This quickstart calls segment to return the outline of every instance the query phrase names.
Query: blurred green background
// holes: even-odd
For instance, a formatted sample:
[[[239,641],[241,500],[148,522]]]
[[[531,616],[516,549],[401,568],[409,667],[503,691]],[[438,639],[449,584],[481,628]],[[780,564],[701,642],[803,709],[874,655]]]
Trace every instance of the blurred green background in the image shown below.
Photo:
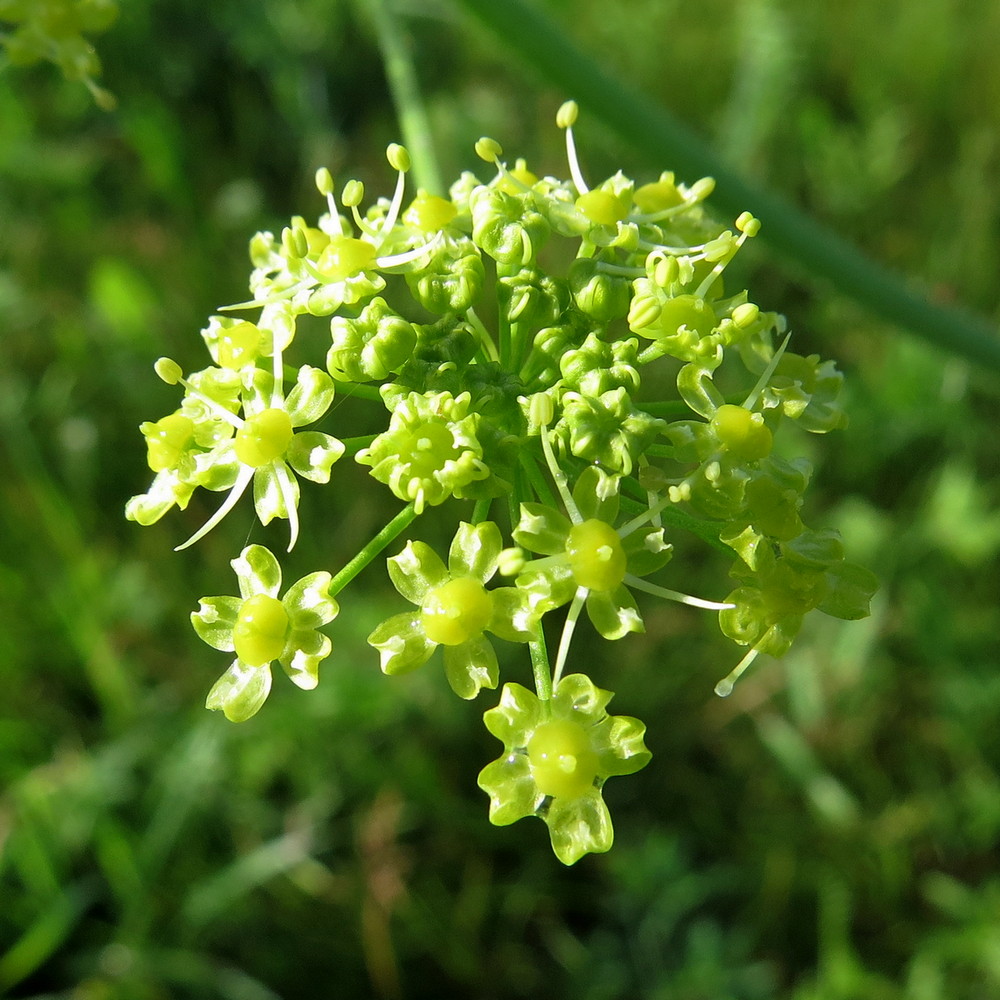
[[[878,321],[793,262],[750,249],[752,298],[789,316],[797,351],[835,357],[847,375],[849,429],[802,445],[816,465],[808,521],[843,531],[849,557],[871,566],[883,582],[870,619],[848,624],[814,615],[783,662],[763,660],[724,702],[711,689],[740,656],[708,615],[649,604],[646,635],[594,650],[593,680],[617,692],[614,710],[646,720],[652,765],[606,790],[618,831],[614,850],[565,870],[553,857],[541,822],[492,829],[475,775],[498,751],[474,707],[452,697],[439,670],[385,679],[364,636],[399,604],[377,566],[345,592],[321,686],[307,695],[280,680],[261,715],[237,727],[201,707],[225,661],[196,638],[186,619],[201,595],[230,592],[229,560],[254,528],[249,506],[189,551],[170,551],[212,508],[211,498],[146,530],[123,520],[124,501],[149,483],[138,424],[171,411],[176,394],[152,375],[152,360],[169,354],[189,370],[206,363],[198,332],[215,307],[245,297],[248,237],[322,208],[311,179],[319,165],[387,191],[386,143],[400,138],[374,32],[364,5],[328,0],[123,0],[120,22],[96,41],[119,109],[107,114],[49,66],[0,73],[0,995],[91,1000],[574,996],[575,1000],[993,1000],[1000,995],[1000,565],[1000,380]],[[992,0],[709,0],[696,6],[676,0],[553,0],[541,5],[601,64],[681,117],[748,178],[778,191],[939,301],[959,303],[997,320],[1000,261],[1000,7]],[[471,144],[485,133],[544,172],[565,173],[555,94],[445,2],[401,6],[445,177],[478,165]],[[305,539],[286,563],[289,574],[342,565],[394,509],[352,502],[366,478],[356,469],[343,489],[304,492]],[[589,120],[583,107],[577,142],[589,177],[621,169],[648,180],[672,164],[649,165]],[[691,552],[684,567],[693,593],[720,591],[729,564]]]

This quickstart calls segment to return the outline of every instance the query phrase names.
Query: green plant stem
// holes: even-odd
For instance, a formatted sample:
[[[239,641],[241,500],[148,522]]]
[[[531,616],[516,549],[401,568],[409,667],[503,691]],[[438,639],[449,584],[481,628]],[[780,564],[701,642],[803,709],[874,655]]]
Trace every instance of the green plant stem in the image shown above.
[[[334,576],[329,589],[330,596],[335,596],[349,583],[381,552],[410,525],[417,515],[412,501],[402,510],[362,548],[360,552],[355,556]]]
[[[534,679],[536,694],[543,703],[550,703],[553,691],[551,673],[542,626],[540,621],[535,624],[536,639],[530,640],[528,644]]]
[[[1000,338],[994,325],[980,316],[929,301],[909,288],[906,281],[866,256],[837,235],[806,216],[782,198],[751,185],[724,164],[695,133],[642,94],[627,87],[601,69],[595,61],[578,49],[546,15],[524,0],[454,0],[561,93],[570,96],[611,131],[634,146],[652,162],[670,167],[691,180],[710,175],[718,182],[712,203],[733,216],[747,209],[762,221],[761,236],[775,249],[888,320],[910,330],[944,350],[1000,372]]]
[[[401,27],[401,17],[390,10],[391,0],[362,0],[375,25],[386,74],[405,144],[410,153],[414,177],[418,186],[433,194],[444,194],[444,189],[432,141],[432,133],[425,107],[422,100],[408,39]]]

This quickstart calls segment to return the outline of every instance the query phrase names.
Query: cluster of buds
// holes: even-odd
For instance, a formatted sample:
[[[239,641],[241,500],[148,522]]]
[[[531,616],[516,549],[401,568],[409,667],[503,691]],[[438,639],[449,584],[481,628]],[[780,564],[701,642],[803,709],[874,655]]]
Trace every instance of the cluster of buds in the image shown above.
[[[7,63],[14,66],[28,66],[45,61],[52,63],[60,69],[66,79],[81,82],[89,89],[96,103],[105,110],[110,110],[116,103],[113,95],[97,84],[96,79],[101,74],[101,62],[93,46],[85,36],[105,32],[118,18],[118,0],[0,0],[0,49]]]
[[[156,363],[159,377],[185,391],[175,412],[142,426],[154,479],[148,492],[129,501],[127,517],[149,525],[202,489],[227,493],[214,516],[177,548],[195,543],[234,509],[250,484],[259,521],[288,520],[290,551],[299,535],[299,478],[326,485],[338,460],[349,454],[406,506],[338,572],[314,571],[279,596],[281,570],[270,550],[251,544],[234,562],[241,596],[204,598],[191,619],[200,637],[236,658],[211,691],[207,703],[237,722],[256,714],[269,693],[274,660],[300,688],[313,688],[332,643],[319,629],[331,623],[346,585],[432,507],[458,512],[447,562],[425,542],[411,539],[388,562],[389,577],[408,607],[379,624],[368,639],[387,675],[413,671],[442,654],[447,682],[465,700],[500,686],[500,664],[491,637],[525,646],[534,691],[508,680],[484,720],[504,752],[479,775],[497,825],[533,815],[546,821],[556,855],[566,864],[611,846],[613,828],[600,791],[607,777],[635,772],[649,760],[641,721],[605,712],[610,696],[581,671],[566,673],[577,623],[584,610],[597,633],[612,642],[645,628],[636,594],[715,611],[724,633],[747,650],[737,666],[715,689],[722,696],[759,653],[784,654],[810,609],[850,619],[865,615],[875,583],[868,571],[847,562],[835,533],[808,529],[800,517],[809,463],[775,453],[774,438],[786,422],[818,434],[845,424],[837,399],[842,379],[831,362],[791,353],[784,318],[725,288],[726,268],[760,225],[746,212],[728,229],[714,221],[705,206],[713,181],[680,184],[669,172],[640,187],[620,172],[591,188],[584,179],[572,138],[577,106],[567,101],[556,120],[565,133],[570,178],[537,177],[522,159],[509,166],[497,141],[480,138],[475,151],[492,169],[487,181],[464,172],[445,195],[420,190],[406,203],[408,153],[392,144],[386,158],[399,175],[393,196],[367,203],[361,182],[348,181],[339,192],[326,169],[316,176],[327,210],[312,224],[296,216],[279,237],[261,232],[251,241],[251,300],[222,309],[201,332],[214,364],[188,376],[169,358]],[[666,575],[675,543],[707,543],[732,554],[731,585],[714,601],[648,579]],[[354,438],[329,415],[338,386],[384,413],[384,432]],[[305,316],[329,318],[329,338],[299,333]],[[560,635],[550,658],[544,632],[554,618]]]

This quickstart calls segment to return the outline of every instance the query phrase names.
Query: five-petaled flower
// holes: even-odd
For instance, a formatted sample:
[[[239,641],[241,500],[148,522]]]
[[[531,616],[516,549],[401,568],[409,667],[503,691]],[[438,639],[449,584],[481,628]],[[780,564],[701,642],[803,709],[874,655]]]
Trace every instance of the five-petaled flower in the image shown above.
[[[564,676],[547,702],[517,683],[505,684],[499,705],[483,714],[487,729],[504,744],[504,754],[481,771],[478,784],[491,797],[490,820],[496,825],[508,825],[526,816],[537,815],[548,824],[553,850],[562,863],[571,865],[588,852],[599,853],[611,849],[614,829],[600,790],[608,777],[633,773],[645,766],[651,756],[643,741],[645,725],[635,717],[609,716],[605,709],[613,694],[598,688],[583,673]]]
[[[484,585],[496,574],[502,546],[501,533],[495,523],[486,521],[476,525],[461,522],[450,547],[448,567],[426,543],[409,541],[402,552],[388,560],[389,575],[398,591],[420,610],[395,615],[382,623],[370,634],[368,642],[379,650],[382,670],[388,675],[412,671],[427,662],[439,644],[443,646],[447,678],[454,692],[464,699],[474,698],[483,687],[496,688],[499,674],[496,654],[484,631],[516,643],[530,640],[536,619],[523,592],[513,586],[487,590]]]
[[[317,687],[319,663],[330,654],[331,640],[317,630],[337,617],[339,605],[329,593],[332,575],[322,571],[307,575],[288,588],[283,597],[278,598],[282,573],[274,554],[260,545],[250,545],[231,563],[239,582],[240,597],[223,596],[201,598],[199,610],[190,616],[197,634],[209,645],[224,652],[236,652],[236,659],[210,690],[206,703],[208,708],[222,710],[231,721],[243,721],[253,716],[265,702],[271,687],[271,663],[277,659],[293,683],[306,691]]]

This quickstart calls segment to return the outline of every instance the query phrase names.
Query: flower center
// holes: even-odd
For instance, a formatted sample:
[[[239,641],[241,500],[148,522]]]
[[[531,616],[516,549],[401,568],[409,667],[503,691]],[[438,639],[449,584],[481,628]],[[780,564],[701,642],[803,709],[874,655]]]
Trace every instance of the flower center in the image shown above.
[[[220,365],[225,368],[240,369],[254,362],[259,354],[261,338],[260,330],[253,324],[242,321],[220,333],[217,350]]]
[[[710,422],[712,428],[721,443],[732,453],[743,460],[757,460],[765,457],[772,451],[773,435],[760,416],[740,406],[725,403],[717,409]]]
[[[421,621],[428,639],[439,644],[454,646],[465,642],[481,633],[489,623],[493,613],[493,604],[491,596],[480,582],[472,577],[467,576],[454,579],[433,589],[428,595],[421,608]]]
[[[438,231],[453,220],[457,214],[457,210],[453,203],[441,197],[420,191],[403,216],[404,222],[426,233]]]
[[[287,613],[278,599],[260,593],[245,600],[240,609],[234,629],[234,642],[236,654],[248,666],[261,666],[277,658],[283,650],[289,625]]]
[[[612,226],[626,218],[628,214],[628,207],[623,201],[611,193],[603,190],[592,190],[576,199],[576,208],[591,221],[598,224]]]
[[[376,249],[371,243],[351,237],[333,237],[320,255],[316,266],[327,281],[341,281],[353,276],[372,266],[376,258]]]
[[[570,529],[566,548],[572,573],[578,585],[596,591],[612,591],[622,583],[626,570],[626,557],[617,533],[609,524],[597,519],[590,519],[574,526]]]
[[[283,409],[271,408],[247,419],[237,433],[235,440],[235,452],[240,462],[253,468],[259,468],[277,459],[284,454],[292,440],[293,432],[290,416]]]
[[[633,201],[642,212],[650,214],[673,207],[683,202],[683,197],[672,180],[661,178],[660,181],[646,184],[638,188],[633,195]]]
[[[527,745],[528,760],[532,777],[539,790],[544,794],[559,798],[578,798],[591,788],[598,771],[598,758],[582,725],[572,720],[552,720],[541,725],[535,730]]]
[[[194,430],[194,423],[190,418],[178,413],[166,417],[155,423],[152,432],[146,435],[147,445],[147,459],[150,469],[156,473],[175,467],[184,451],[190,446]]]
[[[406,450],[400,449],[401,455],[409,462],[411,474],[420,478],[432,477],[433,473],[444,468],[448,460],[457,460],[459,456],[452,432],[445,424],[429,422],[416,427],[412,432]]]
[[[709,335],[717,324],[714,312],[703,300],[692,295],[681,295],[668,300],[663,306],[657,326],[660,336],[669,336],[679,332],[682,327],[695,334],[700,338]]]

